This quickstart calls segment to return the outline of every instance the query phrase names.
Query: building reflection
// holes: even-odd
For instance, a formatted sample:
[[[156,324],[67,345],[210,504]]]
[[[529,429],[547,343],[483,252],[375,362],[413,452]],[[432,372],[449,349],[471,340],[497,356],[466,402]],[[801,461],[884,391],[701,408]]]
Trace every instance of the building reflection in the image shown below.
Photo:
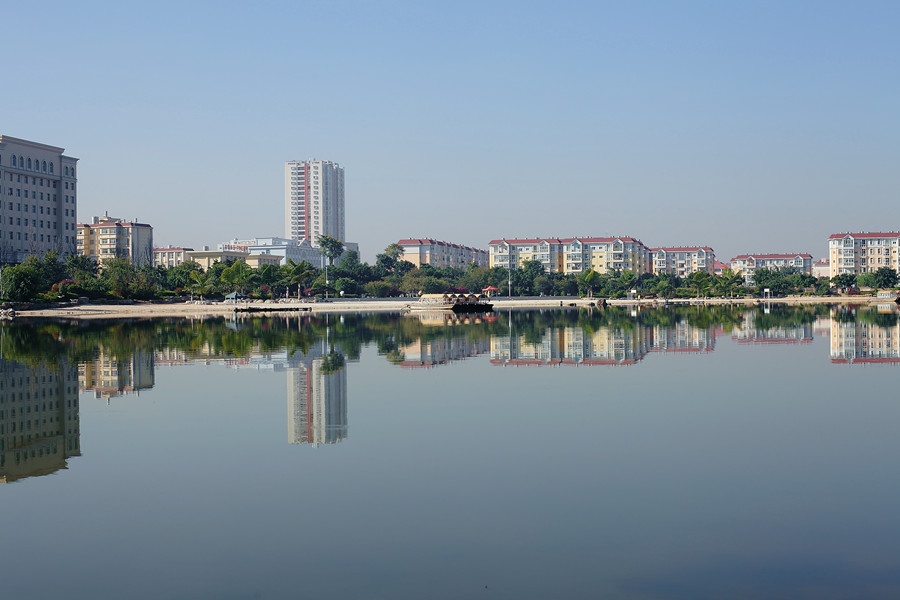
[[[92,391],[96,398],[103,398],[107,400],[114,397],[137,393],[141,390],[152,388],[155,383],[155,352],[136,348],[129,357],[112,356],[101,348],[96,359],[84,362],[78,366],[79,387],[81,391]]]
[[[815,322],[805,323],[791,323],[779,324],[773,327],[760,328],[757,326],[758,312],[752,311],[744,314],[742,323],[732,331],[732,339],[741,344],[804,344],[811,343],[814,338],[814,330]]]
[[[587,331],[580,327],[548,327],[538,340],[533,332],[491,337],[491,363],[495,365],[526,366],[551,365],[631,365],[641,360],[652,350],[653,330],[650,326],[639,326],[627,329],[602,326],[593,331]]]
[[[0,359],[0,484],[31,477],[50,474],[67,467],[67,458],[80,455],[80,435],[78,393],[78,371],[64,360],[54,363],[42,363],[35,368],[15,361]]]
[[[881,313],[890,318],[877,319],[879,313],[858,314],[849,319],[847,313],[842,310],[832,312],[830,347],[831,362],[835,364],[900,364],[900,323],[897,319],[895,311]]]

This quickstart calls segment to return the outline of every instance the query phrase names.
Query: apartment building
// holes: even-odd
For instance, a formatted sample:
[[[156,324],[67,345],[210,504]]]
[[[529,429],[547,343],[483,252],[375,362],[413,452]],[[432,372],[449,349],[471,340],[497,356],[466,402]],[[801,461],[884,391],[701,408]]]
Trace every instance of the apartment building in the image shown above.
[[[200,250],[194,250],[186,253],[186,258],[199,264],[204,270],[208,270],[214,263],[229,263],[239,260],[243,261],[252,268],[257,269],[261,266],[266,264],[277,266],[281,264],[282,257],[276,254],[250,253],[248,246],[224,244],[217,250],[212,250],[206,247]]]
[[[76,250],[80,253],[91,258],[102,265],[116,258],[125,258],[136,266],[153,265],[153,229],[149,224],[126,221],[106,215],[102,217],[93,217],[92,222],[88,224],[77,224]]]
[[[741,271],[746,285],[753,285],[753,273],[758,269],[779,269],[791,267],[805,274],[812,274],[812,255],[804,253],[796,254],[743,254],[730,259],[730,266],[733,272]]]
[[[828,239],[830,272],[831,277],[842,274],[859,274],[876,271],[880,268],[885,266],[897,270],[900,265],[898,254],[898,246],[900,246],[900,232],[866,232],[864,233],[840,233],[830,235]]]
[[[573,238],[497,239],[489,243],[489,267],[519,268],[523,262],[533,260],[541,262],[547,272],[567,273],[577,274],[589,269],[602,273],[610,273],[616,271],[631,271],[638,274],[650,272],[650,250],[639,240],[632,237],[585,237]]]
[[[74,254],[76,247],[76,222],[77,196],[76,158],[65,156],[62,148],[0,134],[0,264],[20,263],[29,255],[40,255],[53,249],[63,255]]]
[[[669,274],[681,277],[686,277],[695,272],[702,271],[714,275],[716,259],[713,249],[709,247],[662,247],[650,249],[652,274]]]
[[[284,169],[285,230],[285,237],[297,241],[308,240],[313,247],[318,247],[319,238],[326,235],[342,241],[345,239],[344,184],[344,169],[335,162],[312,159],[306,161],[286,161]]]
[[[166,268],[175,267],[180,265],[187,261],[187,253],[194,250],[191,248],[175,247],[170,246],[162,248],[154,248],[153,253],[153,266]]]
[[[474,263],[479,267],[487,268],[489,265],[488,252],[484,250],[447,242],[426,238],[414,239],[401,239],[396,243],[403,249],[403,253],[398,259],[407,261],[417,266],[427,264],[435,267],[444,268],[450,267],[463,269]]]

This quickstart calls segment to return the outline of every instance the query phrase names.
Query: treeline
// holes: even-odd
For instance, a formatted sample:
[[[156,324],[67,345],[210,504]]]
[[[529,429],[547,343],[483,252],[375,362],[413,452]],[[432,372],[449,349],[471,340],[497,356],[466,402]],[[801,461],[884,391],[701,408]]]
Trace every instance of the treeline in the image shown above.
[[[174,267],[135,266],[125,259],[115,259],[101,267],[88,257],[73,254],[62,261],[54,251],[39,257],[30,257],[22,264],[4,267],[0,273],[0,292],[7,301],[65,301],[74,298],[156,300],[175,297],[217,299],[234,292],[258,299],[336,295],[347,297],[387,297],[449,292],[479,292],[491,286],[500,295],[531,296],[593,296],[620,298],[631,294],[664,298],[687,297],[762,295],[767,288],[772,296],[802,293],[824,295],[837,289],[854,289],[857,285],[885,289],[897,286],[897,272],[887,266],[861,276],[840,275],[832,279],[815,277],[789,269],[759,269],[754,274],[755,286],[746,286],[740,273],[726,269],[719,277],[701,271],[683,279],[673,275],[636,274],[628,271],[602,274],[592,270],[577,274],[546,273],[539,261],[527,261],[511,273],[503,267],[483,268],[472,265],[465,269],[417,266],[399,259],[400,248],[393,244],[376,257],[375,265],[363,264],[354,250],[345,252],[338,263],[320,269],[304,261],[280,266],[266,265],[254,270],[244,262],[217,263],[205,270],[194,261]],[[336,251],[325,254],[333,262]]]

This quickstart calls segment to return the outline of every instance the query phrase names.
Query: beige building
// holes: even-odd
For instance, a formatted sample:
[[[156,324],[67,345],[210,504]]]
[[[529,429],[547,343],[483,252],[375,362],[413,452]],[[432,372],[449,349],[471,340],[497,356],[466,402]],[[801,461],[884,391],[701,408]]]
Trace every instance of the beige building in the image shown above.
[[[153,266],[166,268],[175,267],[180,265],[187,261],[187,253],[194,250],[191,248],[185,248],[168,246],[164,248],[154,248],[153,253]]]
[[[65,149],[0,134],[0,264],[22,262],[29,255],[38,255],[54,250],[63,255],[74,254],[76,246],[76,164],[78,159],[62,155]],[[7,84],[7,93],[11,90]]]
[[[686,277],[695,272],[701,271],[714,274],[716,260],[714,250],[709,247],[662,247],[650,249],[652,274],[669,274],[681,277]]]
[[[534,260],[541,262],[547,272],[567,273],[577,274],[589,269],[602,273],[610,273],[616,271],[630,271],[638,274],[650,272],[650,251],[641,241],[631,237],[585,237],[583,238],[559,238],[505,239],[494,240],[489,243],[489,267],[520,268],[523,262]]]
[[[137,266],[153,265],[153,228],[148,224],[126,221],[106,215],[102,217],[94,217],[90,224],[78,224],[76,247],[79,253],[91,258],[102,265],[116,258],[125,258]]]
[[[419,266],[426,264],[436,267],[443,268],[451,267],[464,269],[473,263],[480,267],[487,268],[489,264],[488,253],[484,250],[474,248],[427,238],[419,239],[401,239],[396,243],[403,248],[403,254],[398,258]]]
[[[204,270],[208,270],[213,264],[230,262],[241,260],[245,262],[252,268],[256,269],[265,264],[277,266],[281,264],[281,256],[270,254],[250,254],[246,246],[223,245],[223,248],[219,250],[211,250],[207,249],[190,251],[186,252],[187,260],[191,260],[197,262]]]
[[[900,233],[896,232],[879,233],[873,232],[855,233],[832,234],[828,239],[829,248],[830,276],[845,274],[859,274],[876,271],[882,267],[889,267],[898,271],[898,245],[900,245]]]
[[[745,284],[753,286],[753,273],[758,269],[774,269],[793,268],[802,273],[812,275],[812,255],[804,253],[797,254],[749,254],[739,255],[731,259],[730,264],[732,271],[736,272],[740,271],[743,276]]]

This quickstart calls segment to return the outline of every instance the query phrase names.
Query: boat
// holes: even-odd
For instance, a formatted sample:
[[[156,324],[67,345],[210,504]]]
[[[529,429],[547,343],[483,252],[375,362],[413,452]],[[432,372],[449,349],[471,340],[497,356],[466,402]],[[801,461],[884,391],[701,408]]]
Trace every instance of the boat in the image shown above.
[[[406,307],[409,311],[451,311],[455,313],[480,313],[493,311],[493,304],[489,302],[486,296],[475,294],[458,294],[446,293],[444,294],[422,294],[417,303],[411,304]]]

